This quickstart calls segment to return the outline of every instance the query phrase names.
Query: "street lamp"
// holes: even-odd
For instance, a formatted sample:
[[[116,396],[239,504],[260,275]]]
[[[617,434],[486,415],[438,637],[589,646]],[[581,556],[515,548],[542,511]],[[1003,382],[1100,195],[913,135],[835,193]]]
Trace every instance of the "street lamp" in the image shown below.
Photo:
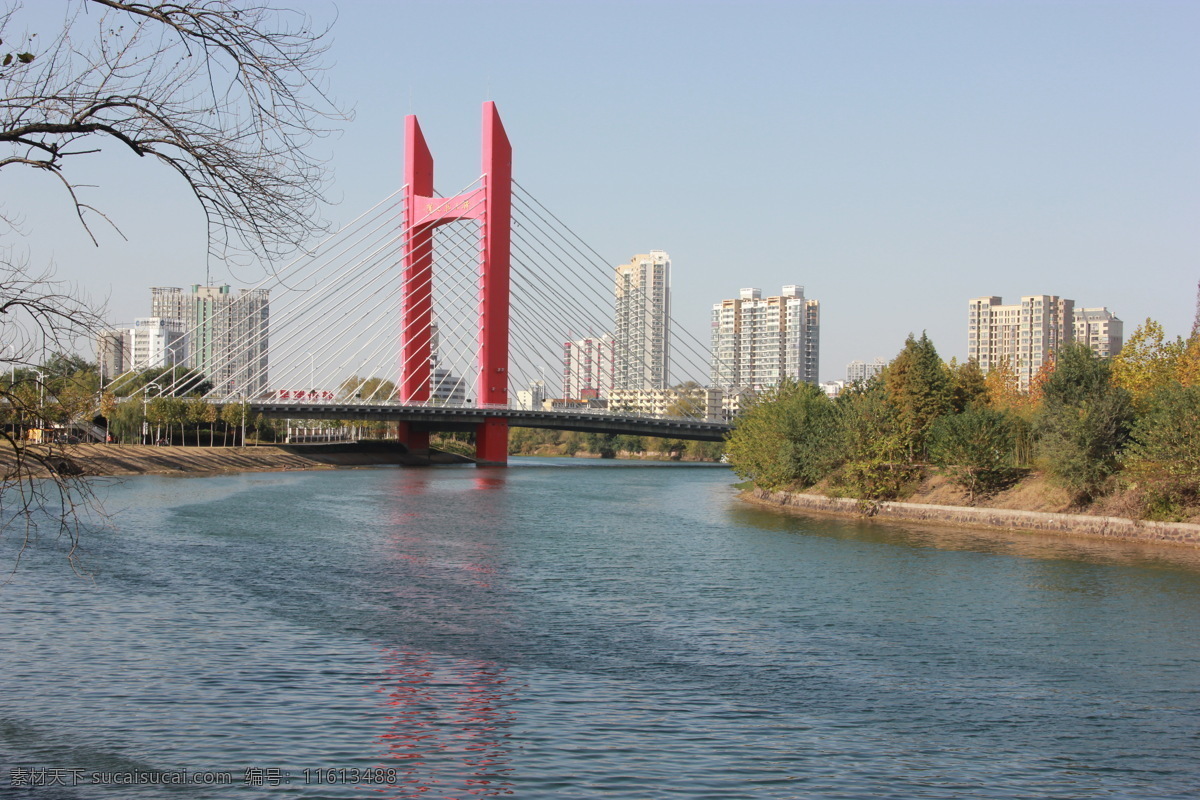
[[[161,395],[162,386],[154,382],[146,384],[143,388],[143,444],[146,444],[149,432],[148,423],[148,394],[150,387],[155,387]]]
[[[44,378],[43,373],[39,370],[34,370],[38,380],[39,394],[39,399],[37,411],[37,419],[42,438],[40,441],[44,441],[45,428],[44,413]]]
[[[244,449],[246,445],[245,439],[246,435],[246,397],[244,392],[237,392],[240,400],[242,418],[241,423],[241,445]]]

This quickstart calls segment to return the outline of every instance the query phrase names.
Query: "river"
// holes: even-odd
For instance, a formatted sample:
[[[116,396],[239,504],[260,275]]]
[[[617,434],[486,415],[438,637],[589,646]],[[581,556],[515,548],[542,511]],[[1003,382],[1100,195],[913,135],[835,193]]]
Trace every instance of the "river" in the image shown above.
[[[1192,551],[782,515],[741,504],[726,468],[516,458],[509,469],[380,469],[189,478],[141,477],[102,485],[109,526],[86,534],[82,575],[73,574],[49,537],[28,552],[0,597],[0,796],[16,798],[434,797],[611,798],[1192,798],[1200,784],[1200,560]]]

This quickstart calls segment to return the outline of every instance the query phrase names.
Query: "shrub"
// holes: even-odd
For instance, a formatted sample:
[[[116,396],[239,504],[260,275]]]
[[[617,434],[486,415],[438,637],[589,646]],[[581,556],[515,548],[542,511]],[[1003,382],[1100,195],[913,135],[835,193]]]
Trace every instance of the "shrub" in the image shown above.
[[[971,408],[961,413],[945,416],[937,420],[932,428],[929,448],[931,459],[956,484],[966,490],[971,499],[993,493],[1010,485],[1020,474],[1013,464],[1016,440],[1014,423],[1004,414],[989,408]]]
[[[1087,345],[1075,344],[1063,348],[1058,355],[1054,372],[1049,377],[1043,389],[1043,410],[1037,421],[1038,451],[1051,477],[1070,492],[1077,502],[1091,499],[1120,467],[1120,457],[1133,419],[1129,392],[1111,383],[1109,362],[1096,357]]]
[[[726,451],[734,472],[741,477],[752,480],[761,488],[775,490],[794,484],[807,486],[817,482],[833,469],[838,461],[836,408],[831,400],[817,387],[804,383],[786,382],[762,395],[743,413],[728,440]]]
[[[1177,519],[1187,507],[1200,504],[1200,386],[1184,387],[1176,385],[1159,391],[1151,398],[1148,410],[1134,425],[1127,454],[1127,468],[1132,478],[1143,484],[1149,516]]]

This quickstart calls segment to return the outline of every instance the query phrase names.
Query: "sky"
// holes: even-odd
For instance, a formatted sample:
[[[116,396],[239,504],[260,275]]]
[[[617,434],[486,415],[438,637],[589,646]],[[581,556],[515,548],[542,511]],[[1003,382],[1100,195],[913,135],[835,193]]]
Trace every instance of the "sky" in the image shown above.
[[[654,248],[673,258],[672,302],[675,321],[707,341],[710,306],[748,286],[775,295],[784,284],[799,284],[822,306],[821,379],[841,379],[850,360],[892,359],[909,333],[928,332],[944,359],[966,357],[967,301],[978,296],[1062,295],[1085,307],[1106,306],[1126,323],[1126,337],[1148,316],[1162,323],[1171,337],[1190,332],[1200,267],[1200,2],[1151,0],[1070,2],[742,1],[386,2],[297,0],[283,4],[331,25],[327,91],[355,116],[320,147],[333,173],[326,216],[335,226],[356,216],[401,185],[404,116],[416,113],[436,160],[438,190],[451,195],[479,173],[480,103],[495,100],[514,148],[514,178],[614,265]],[[98,248],[85,237],[59,192],[40,176],[4,174],[0,190],[6,210],[18,205],[29,258],[107,304],[109,319],[126,322],[149,313],[149,286],[203,283],[206,263],[203,219],[175,175],[123,153],[105,150],[84,167],[93,200],[122,230],[100,229]],[[212,264],[214,280],[247,286],[263,275],[261,266]],[[30,13],[51,13],[56,4],[42,0]]]

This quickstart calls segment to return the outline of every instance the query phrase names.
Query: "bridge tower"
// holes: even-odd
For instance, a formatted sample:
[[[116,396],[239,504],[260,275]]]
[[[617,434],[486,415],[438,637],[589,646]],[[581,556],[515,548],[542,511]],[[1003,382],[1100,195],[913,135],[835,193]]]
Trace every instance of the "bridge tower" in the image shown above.
[[[480,406],[507,405],[509,333],[512,149],[493,101],[483,104],[481,188],[449,198],[434,197],[433,160],[415,116],[408,115],[405,126],[405,156],[404,241],[402,261],[404,288],[401,304],[400,381],[397,398],[405,404],[429,401],[432,313],[433,229],[458,220],[478,220],[480,241],[478,328],[479,369],[476,399]],[[508,420],[490,417],[476,427],[476,456],[480,464],[507,464]],[[400,437],[412,451],[429,450],[429,433],[401,425]]]

